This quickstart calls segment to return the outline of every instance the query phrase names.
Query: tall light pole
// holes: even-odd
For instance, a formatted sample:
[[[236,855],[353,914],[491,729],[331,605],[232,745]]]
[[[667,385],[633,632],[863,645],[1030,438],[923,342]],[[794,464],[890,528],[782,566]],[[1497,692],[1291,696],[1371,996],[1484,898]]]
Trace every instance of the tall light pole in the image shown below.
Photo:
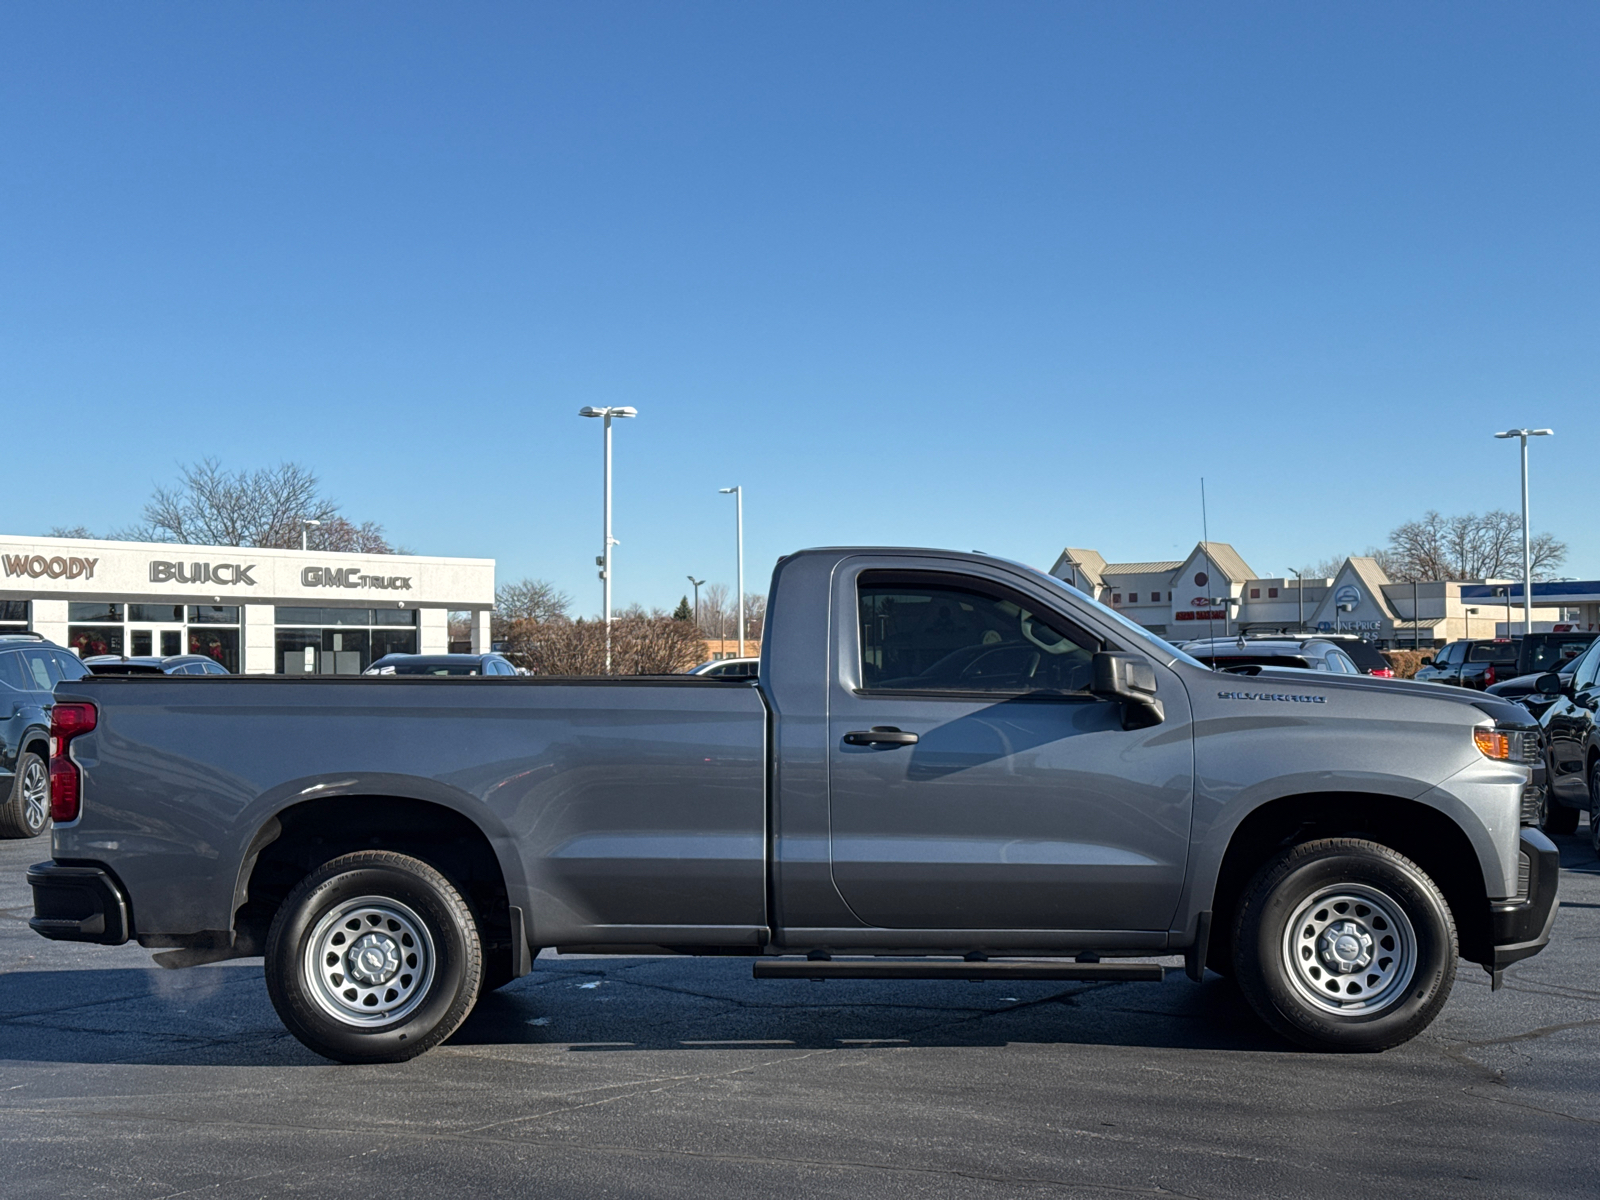
[[[1547,429],[1517,429],[1500,432],[1493,435],[1498,439],[1518,438],[1520,443],[1522,499],[1523,569],[1524,599],[1524,637],[1532,634],[1531,595],[1531,555],[1529,521],[1528,442],[1530,436],[1553,436],[1553,430]]]
[[[1303,580],[1303,576],[1300,570],[1290,568],[1289,570],[1297,577],[1298,630],[1304,632]]]
[[[322,525],[322,521],[309,519],[301,519],[302,531],[302,551],[305,552],[308,548],[308,541],[307,536],[309,528]]]
[[[699,614],[699,588],[706,582],[703,579],[697,580],[692,575],[686,576],[694,588],[694,617],[696,630],[699,631],[700,627]]]
[[[742,496],[742,484],[733,487],[719,489],[720,494],[734,494],[736,498],[737,579],[738,599],[738,657],[745,658],[745,617],[743,555]]]
[[[603,554],[596,558],[603,594],[603,617],[605,628],[605,669],[608,675],[611,671],[611,622],[612,572],[611,565],[612,547],[617,543],[612,534],[612,439],[611,426],[613,418],[634,418],[637,414],[636,408],[625,406],[585,406],[579,410],[579,416],[604,419],[603,519]]]

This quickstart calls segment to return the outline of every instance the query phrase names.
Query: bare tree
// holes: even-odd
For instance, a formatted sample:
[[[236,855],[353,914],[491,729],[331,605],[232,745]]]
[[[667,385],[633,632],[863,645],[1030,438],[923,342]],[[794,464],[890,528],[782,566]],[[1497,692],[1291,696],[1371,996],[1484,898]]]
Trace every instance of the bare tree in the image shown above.
[[[612,675],[679,674],[703,658],[703,641],[692,625],[658,610],[614,615],[612,625]],[[596,676],[605,674],[605,623],[599,620],[557,621],[541,622],[525,619],[512,622],[508,630],[508,656],[518,665],[542,675]]]
[[[180,482],[170,487],[158,486],[143,511],[143,523],[112,535],[120,539],[267,548],[299,548],[305,521],[322,522],[310,529],[306,543],[312,548],[343,552],[392,553],[381,526],[373,522],[353,523],[341,515],[337,502],[322,494],[319,480],[311,470],[293,462],[253,471],[226,471],[214,457],[183,468]]]
[[[700,624],[706,638],[723,638],[729,635],[735,620],[730,600],[731,590],[727,584],[715,583],[703,588],[701,593]]]
[[[52,526],[46,536],[58,538],[93,539],[94,535],[86,526],[79,525],[70,527]]]
[[[492,637],[498,641],[506,638],[513,623],[519,621],[531,621],[537,623],[567,620],[572,598],[547,581],[529,577],[502,585],[496,591],[494,612],[492,618]]]
[[[1503,510],[1446,517],[1431,509],[1422,519],[1405,522],[1391,533],[1389,546],[1380,560],[1392,579],[1405,582],[1520,577],[1522,573],[1521,516]],[[1546,578],[1566,560],[1567,545],[1545,532],[1530,537],[1532,573],[1536,579]]]
[[[762,638],[766,613],[766,595],[759,593],[745,593],[745,638],[758,643]]]

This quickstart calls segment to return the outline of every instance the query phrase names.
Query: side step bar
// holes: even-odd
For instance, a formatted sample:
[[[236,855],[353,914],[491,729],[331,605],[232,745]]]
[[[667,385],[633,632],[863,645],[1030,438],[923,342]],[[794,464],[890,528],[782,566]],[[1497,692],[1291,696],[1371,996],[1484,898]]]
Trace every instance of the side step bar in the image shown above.
[[[994,961],[965,961],[898,959],[858,960],[787,960],[779,958],[757,958],[752,965],[753,979],[845,979],[1050,980],[1162,982],[1166,968],[1158,964],[1118,962]]]

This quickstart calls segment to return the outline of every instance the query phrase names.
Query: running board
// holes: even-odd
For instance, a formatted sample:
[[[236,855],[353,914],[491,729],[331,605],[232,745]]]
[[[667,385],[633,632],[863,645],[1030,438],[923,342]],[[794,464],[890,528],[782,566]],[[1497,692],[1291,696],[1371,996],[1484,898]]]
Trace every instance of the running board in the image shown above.
[[[788,960],[773,958],[756,958],[751,970],[755,979],[859,979],[1048,980],[1162,982],[1165,968],[1158,964],[1115,962],[1086,963],[1045,961],[954,961],[903,959],[855,960]]]

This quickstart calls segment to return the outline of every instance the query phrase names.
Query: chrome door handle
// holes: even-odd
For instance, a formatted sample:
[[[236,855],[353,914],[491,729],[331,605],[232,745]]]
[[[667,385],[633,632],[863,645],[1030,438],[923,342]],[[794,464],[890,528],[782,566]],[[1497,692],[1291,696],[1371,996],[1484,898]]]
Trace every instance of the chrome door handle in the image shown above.
[[[906,732],[894,727],[874,727],[866,731],[853,731],[845,734],[843,740],[846,744],[862,746],[871,745],[887,745],[896,746],[916,744],[919,740],[919,735],[913,732]]]

